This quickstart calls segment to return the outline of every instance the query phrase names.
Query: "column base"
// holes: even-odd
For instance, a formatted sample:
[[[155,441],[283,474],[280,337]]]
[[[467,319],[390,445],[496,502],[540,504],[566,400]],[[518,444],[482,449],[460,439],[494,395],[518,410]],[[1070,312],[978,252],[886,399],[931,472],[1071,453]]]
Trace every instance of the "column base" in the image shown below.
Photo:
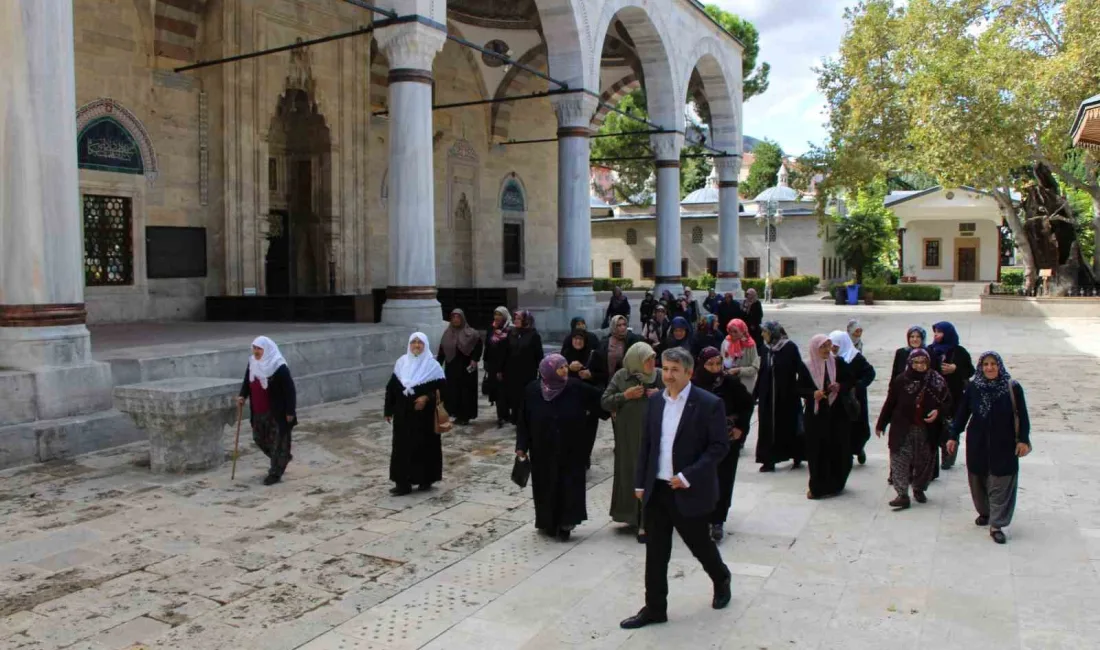
[[[90,334],[84,324],[73,325],[38,327],[0,327],[0,369],[35,370],[44,366],[64,366],[85,363],[91,361],[91,351]]]
[[[727,293],[732,293],[736,299],[743,299],[744,297],[740,278],[717,278],[715,290],[720,295]]]
[[[439,341],[446,324],[442,316],[442,308],[437,299],[388,299],[382,306],[382,323],[407,328],[410,334],[415,331],[421,331],[429,337],[429,341],[433,347],[438,346]]]
[[[113,379],[109,364],[93,361],[91,355],[90,334],[83,324],[47,327],[0,327],[0,369],[20,370],[32,373],[34,388],[34,410],[38,420],[48,420],[89,414],[111,409],[113,405]]]
[[[678,278],[672,281],[662,281],[659,277],[654,288],[654,296],[659,299],[665,290],[670,291],[674,298],[678,298],[684,291],[684,287],[680,278]]]

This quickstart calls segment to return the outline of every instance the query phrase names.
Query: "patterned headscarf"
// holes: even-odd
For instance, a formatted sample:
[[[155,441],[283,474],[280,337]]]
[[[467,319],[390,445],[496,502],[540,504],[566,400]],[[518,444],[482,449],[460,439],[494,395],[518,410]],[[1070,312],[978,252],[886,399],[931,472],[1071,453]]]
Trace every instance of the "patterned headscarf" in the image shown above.
[[[789,340],[786,331],[777,321],[767,321],[762,324],[762,330],[768,333],[770,341],[767,346],[773,351],[779,351]]]
[[[922,327],[918,325],[914,325],[907,330],[906,339],[906,343],[908,347],[909,343],[909,337],[915,332],[920,334],[921,340],[921,348],[925,347],[927,340],[927,331]]]
[[[978,414],[983,417],[988,417],[994,404],[1011,390],[1012,378],[1005,368],[1002,358],[996,351],[985,351],[978,357],[977,368],[970,385],[976,392],[978,396]],[[986,377],[982,368],[984,360],[988,358],[995,359],[999,370],[997,378],[991,380]]]
[[[517,330],[522,331],[526,331],[534,329],[535,323],[534,317],[530,311],[526,310],[521,310],[516,312],[515,316],[517,321],[522,321],[522,326],[515,324],[512,326]]]
[[[734,359],[740,359],[743,355],[744,350],[755,348],[755,343],[749,334],[748,325],[741,319],[734,319],[730,321],[727,326],[728,335],[725,340],[728,344],[727,351],[730,357]]]
[[[863,350],[863,344],[861,336],[857,337],[855,334],[856,330],[863,329],[858,319],[850,319],[847,325],[846,331],[850,337],[853,345],[857,351],[862,352]]]
[[[498,328],[495,327],[495,320],[491,329],[491,339],[493,343],[498,343],[506,339],[510,330],[512,329],[512,319],[508,308],[504,306],[500,306],[494,310],[494,316],[499,315],[503,317],[503,324]]]
[[[828,401],[830,405],[836,400],[838,393],[829,390],[829,384],[837,382],[835,357],[831,352],[827,358],[823,359],[818,351],[825,345],[831,343],[830,338],[823,334],[816,334],[809,341],[809,368],[817,389],[828,392]],[[815,402],[815,413],[816,413],[821,402]],[[828,385],[825,381],[826,372],[830,380]]]
[[[626,317],[621,315],[616,315],[611,318],[609,322],[610,332],[609,336],[613,337],[620,340],[625,340],[628,336],[628,328],[624,327],[621,333],[617,333],[616,330],[617,325],[621,322],[625,325],[628,325],[628,321]]]
[[[568,382],[568,378],[563,378],[556,373],[558,369],[567,365],[566,359],[559,354],[550,354],[541,361],[539,366],[540,384],[541,392],[543,397],[547,402],[551,401],[560,395],[564,390]]]

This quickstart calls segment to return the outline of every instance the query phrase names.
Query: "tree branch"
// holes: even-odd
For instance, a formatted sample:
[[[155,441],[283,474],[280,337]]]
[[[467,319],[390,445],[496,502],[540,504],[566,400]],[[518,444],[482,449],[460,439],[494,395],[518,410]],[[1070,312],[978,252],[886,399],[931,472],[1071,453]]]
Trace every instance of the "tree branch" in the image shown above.
[[[1095,182],[1089,183],[1082,181],[1074,175],[1066,170],[1064,166],[1039,153],[1036,157],[1038,161],[1048,166],[1052,171],[1058,175],[1060,180],[1079,190],[1086,192],[1092,197],[1096,198],[1100,198],[1100,186],[1095,181],[1095,170],[1090,174],[1093,178]]]

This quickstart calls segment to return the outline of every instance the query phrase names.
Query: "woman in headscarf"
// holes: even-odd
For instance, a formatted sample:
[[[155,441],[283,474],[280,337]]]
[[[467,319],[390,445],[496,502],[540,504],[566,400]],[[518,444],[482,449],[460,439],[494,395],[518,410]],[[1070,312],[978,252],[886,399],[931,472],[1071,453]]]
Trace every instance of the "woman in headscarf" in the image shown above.
[[[504,375],[508,354],[508,339],[513,326],[508,307],[501,306],[494,310],[493,321],[485,336],[484,362],[485,374],[482,391],[488,398],[491,404],[495,404],[497,416],[497,424],[500,428],[504,423],[513,421],[514,417],[513,407],[509,404],[507,386]]]
[[[676,316],[672,321],[669,334],[660,348],[659,353],[674,347],[681,347],[690,354],[692,345],[689,322],[683,316]]]
[[[648,343],[640,342],[631,346],[624,360],[624,366],[614,374],[602,396],[601,403],[604,410],[612,413],[614,433],[614,454],[615,464],[610,514],[614,521],[626,524],[636,529],[639,542],[645,542],[645,531],[641,516],[642,512],[641,503],[635,498],[635,471],[641,445],[647,402],[646,398],[664,388],[657,362],[657,354]]]
[[[806,453],[810,475],[807,498],[817,499],[838,495],[843,491],[852,467],[852,455],[850,441],[851,422],[839,396],[852,387],[848,363],[834,355],[832,342],[827,335],[819,334],[811,338],[809,345],[809,369],[812,383],[804,384],[800,391],[805,399]]]
[[[422,491],[430,490],[432,484],[442,479],[442,452],[440,435],[435,431],[437,406],[445,388],[445,374],[442,367],[429,351],[429,341],[425,334],[417,332],[410,336],[407,353],[398,359],[386,389],[384,411],[386,422],[393,425],[392,450],[390,464],[390,478],[396,485],[389,492],[396,496],[409,495],[414,484]]]
[[[808,370],[803,362],[797,345],[790,341],[785,330],[776,321],[769,321],[762,324],[762,334],[767,350],[762,363],[756,390],[759,403],[758,412],[759,423],[756,450],[756,462],[761,465],[759,472],[774,472],[776,463],[793,460],[792,469],[800,467],[805,456],[800,386],[809,381]]]
[[[967,435],[966,461],[971,497],[979,515],[974,524],[988,527],[994,543],[1003,544],[1007,541],[1003,529],[1011,523],[1016,503],[1019,467],[1018,459],[1031,453],[1030,422],[1023,388],[1008,373],[999,354],[991,351],[980,355],[978,368],[959,405],[947,445],[949,453],[957,453],[959,435],[965,430]]]
[[[539,365],[544,356],[541,336],[535,328],[534,318],[528,310],[515,312],[512,330],[508,339],[508,351],[505,365],[504,380],[507,386],[509,407],[512,417],[516,418],[523,401],[527,385],[538,377]]]
[[[652,346],[656,348],[660,346],[668,335],[671,325],[671,321],[668,316],[666,307],[662,304],[658,304],[655,308],[653,318],[645,323],[642,332],[642,338]]]
[[[562,355],[552,354],[542,360],[539,366],[539,378],[524,386],[525,396],[517,423],[516,455],[521,459],[530,459],[532,489],[536,513],[535,527],[566,542],[574,527],[586,519],[585,441],[582,431],[587,412],[598,407],[599,391],[582,382],[569,379],[568,364]]]
[[[726,374],[738,378],[741,382],[750,392],[754,391],[760,367],[760,358],[757,353],[756,344],[750,335],[747,324],[742,319],[732,319],[727,329],[728,334],[720,344],[721,361]]]
[[[722,331],[727,331],[729,323],[734,319],[745,319],[745,313],[742,308],[742,303],[736,300],[732,292],[727,292],[724,296],[718,308],[719,323]]]
[[[696,358],[702,353],[703,349],[710,347],[720,348],[725,337],[725,333],[718,328],[718,317],[713,314],[708,314],[700,318],[695,335],[692,342],[692,349],[693,353]]]
[[[846,328],[846,332],[851,339],[853,345],[858,352],[863,353],[863,345],[862,336],[864,331],[858,319],[850,319]]]
[[[643,327],[653,318],[655,309],[658,304],[651,291],[646,291],[643,301],[641,303],[639,313]]]
[[[599,343],[592,357],[590,368],[593,375],[593,383],[602,391],[612,377],[622,366],[625,355],[632,345],[642,340],[629,330],[626,317],[618,315],[611,319],[609,336]]]
[[[575,328],[567,340],[568,347],[563,347],[561,355],[568,363],[569,377],[595,386],[597,381],[590,369],[595,350],[590,344],[592,335],[583,328]],[[600,409],[595,409],[587,415],[584,426],[584,456],[586,469],[591,466],[591,454],[595,442],[601,415]],[[602,391],[602,384],[597,389]]]
[[[933,324],[934,342],[929,347],[933,369],[937,370],[946,380],[953,404],[958,405],[962,403],[964,391],[975,371],[971,355],[960,343],[959,335],[952,323],[944,321]],[[950,453],[945,446],[943,451],[941,468],[946,470],[952,468],[957,459],[957,453]],[[945,425],[951,428],[951,422],[947,421]]]
[[[906,370],[890,383],[887,397],[876,425],[876,436],[881,437],[889,425],[890,477],[898,496],[888,504],[893,508],[905,509],[910,507],[909,489],[912,485],[913,497],[919,504],[927,501],[925,492],[934,474],[940,429],[939,420],[949,412],[951,405],[946,383],[938,373],[931,369],[931,357],[924,348],[917,347],[910,352]]]
[[[867,389],[877,376],[874,368],[856,348],[849,335],[845,332],[838,330],[829,335],[836,356],[842,359],[849,367],[852,381],[850,395],[841,397],[847,400],[854,399],[858,407],[858,414],[850,414],[853,424],[850,441],[853,454],[861,465],[866,463],[865,445],[870,440],[869,410]]]
[[[909,366],[910,355],[914,350],[921,349],[927,350],[925,346],[926,342],[927,334],[926,330],[922,327],[916,325],[908,328],[906,337],[907,345],[896,350],[891,373],[891,385],[897,376],[906,371]],[[949,418],[951,414],[944,414],[944,418]]]
[[[251,424],[254,442],[270,460],[269,471],[263,483],[269,485],[279,482],[291,458],[292,428],[297,424],[296,413],[296,389],[285,359],[274,342],[266,336],[260,336],[253,341],[247,369],[237,401],[242,407],[247,400],[251,400]]]
[[[664,305],[669,316],[671,318],[676,307],[676,302],[674,297],[670,290],[666,289],[662,291],[659,303]]]
[[[710,535],[715,542],[720,542],[724,536],[724,526],[732,500],[732,494],[736,477],[738,460],[749,430],[754,403],[752,395],[737,377],[727,375],[723,367],[722,355],[716,347],[706,347],[696,361],[692,382],[697,387],[712,393],[722,399],[725,406],[726,427],[731,443],[727,454],[717,467],[719,488],[717,505],[710,519]]]
[[[436,360],[444,367],[446,382],[444,401],[447,405],[457,425],[466,425],[477,417],[478,403],[478,383],[477,366],[482,357],[483,345],[480,333],[469,325],[463,310],[455,308],[451,313],[450,326],[443,332]]]
[[[764,346],[761,335],[761,329],[763,321],[763,314],[762,305],[759,301],[757,291],[753,288],[749,288],[745,293],[745,298],[741,306],[744,314],[743,319],[747,324],[750,337],[756,342],[757,347],[757,351],[760,356],[764,355]]]
[[[591,350],[595,350],[599,343],[599,338],[595,333],[588,331],[586,321],[583,317],[578,317],[571,318],[570,325],[570,333],[566,335],[563,341],[560,354],[569,358],[567,351],[572,348],[572,340],[574,333],[579,330],[584,332],[586,340],[586,346]]]
[[[604,323],[605,328],[610,326],[611,319],[616,316],[622,316],[629,320],[631,310],[628,298],[624,294],[622,290],[619,286],[612,286],[612,294],[605,312]]]

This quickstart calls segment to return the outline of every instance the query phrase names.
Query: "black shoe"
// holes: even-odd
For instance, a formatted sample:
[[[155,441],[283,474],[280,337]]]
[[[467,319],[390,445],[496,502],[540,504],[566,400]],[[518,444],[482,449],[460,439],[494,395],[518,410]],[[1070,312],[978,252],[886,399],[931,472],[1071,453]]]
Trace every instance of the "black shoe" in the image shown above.
[[[897,510],[902,510],[910,508],[911,504],[909,496],[899,496],[887,504]]]
[[[719,524],[710,524],[710,536],[712,540],[716,543],[721,542],[725,535],[724,530],[723,524],[717,523]]]
[[[1006,536],[1000,529],[990,531],[990,535],[994,542],[998,544],[1005,544],[1007,540]]]
[[[865,451],[859,451],[856,456],[857,460],[860,465],[865,465],[867,459]]]
[[[801,460],[794,460],[791,467],[792,470],[799,469],[801,468],[803,464]]]
[[[917,502],[922,504],[927,503],[927,498],[925,492],[921,490],[913,489],[913,497]]]
[[[636,535],[636,539],[639,544],[646,544],[648,540],[647,533],[643,531],[639,531]]]
[[[975,521],[975,525],[983,527],[989,525],[989,520],[988,516],[983,516],[979,515]]]
[[[424,484],[420,484],[418,487],[418,491],[422,492],[426,492],[431,490],[432,488],[432,484],[430,483],[426,483]]]
[[[652,624],[666,623],[668,621],[667,614],[658,615],[649,612],[647,608],[643,607],[637,614],[620,622],[620,628],[625,629],[638,629],[646,626]]]
[[[723,609],[728,606],[731,601],[731,577],[727,577],[723,582],[714,584],[714,594],[712,604],[712,609]]]
[[[569,541],[571,534],[571,530],[565,529],[560,529],[557,534],[557,537],[560,541],[565,542]]]
[[[774,464],[765,464],[760,467],[759,472],[764,473],[771,472],[775,472],[775,468]]]
[[[388,491],[392,496],[404,496],[412,493],[412,489],[411,485],[398,485]]]
[[[266,487],[272,485],[281,481],[281,475],[268,474],[263,481],[263,483]]]

